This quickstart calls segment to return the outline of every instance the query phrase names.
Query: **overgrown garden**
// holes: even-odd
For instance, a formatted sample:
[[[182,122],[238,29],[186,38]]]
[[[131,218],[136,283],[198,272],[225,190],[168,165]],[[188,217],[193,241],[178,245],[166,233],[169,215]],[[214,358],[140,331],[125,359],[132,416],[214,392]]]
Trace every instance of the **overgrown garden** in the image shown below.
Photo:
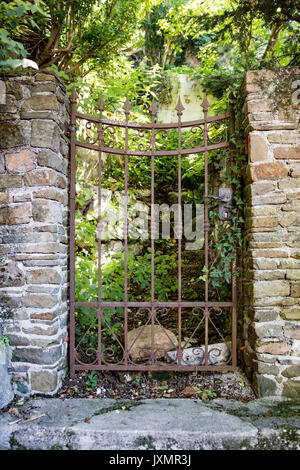
[[[83,113],[96,116],[100,113],[98,104],[101,93],[106,103],[104,112],[106,119],[124,121],[123,105],[127,96],[131,104],[130,121],[151,122],[149,108],[153,98],[159,104],[167,101],[171,92],[169,76],[173,73],[183,73],[192,78],[197,78],[203,90],[215,99],[209,111],[212,115],[228,112],[228,94],[237,122],[240,111],[236,98],[244,73],[250,69],[270,68],[275,70],[299,64],[300,11],[296,0],[147,0],[101,0],[33,1],[13,0],[0,4],[0,69],[2,73],[30,64],[44,70],[52,70],[64,81],[70,93],[76,86],[78,109]],[[230,207],[233,217],[230,223],[218,221],[218,204],[212,201],[209,213],[211,228],[209,270],[204,269],[204,249],[183,252],[182,283],[183,300],[203,300],[205,278],[209,278],[211,301],[229,300],[231,295],[231,262],[241,245],[242,213],[242,175],[240,170],[244,159],[244,145],[239,127],[230,135],[229,125],[211,127],[211,139],[230,138],[231,148],[209,154],[210,194],[216,194],[219,181],[233,188],[234,198]],[[98,301],[98,243],[97,239],[98,209],[97,193],[98,187],[97,152],[80,149],[77,154],[76,189],[76,301]],[[170,239],[156,239],[155,266],[155,292],[157,301],[176,301],[178,293],[178,250],[174,224]],[[151,281],[151,251],[149,237],[137,242],[134,238],[129,240],[128,265],[129,301],[149,301]],[[118,248],[105,251],[102,267],[102,301],[124,301],[124,258],[123,245],[119,243]],[[182,180],[183,202],[194,205],[203,204],[204,154],[182,156]],[[176,204],[177,184],[177,158],[162,157],[155,160],[155,203]],[[128,179],[129,193],[133,200],[150,207],[151,170],[148,157],[130,157]],[[124,157],[106,154],[103,159],[102,185],[112,207],[117,206],[124,191]],[[117,357],[119,352],[114,336],[123,337],[123,307],[104,311],[103,344],[109,344]],[[95,312],[82,308],[77,311],[77,334],[87,349],[97,346]],[[170,151],[178,145],[178,131],[157,134],[157,146]],[[194,134],[188,131],[182,133],[182,145],[185,149],[202,140],[202,132],[199,128]],[[183,312],[184,336],[189,338],[195,327],[192,312]],[[133,149],[148,146],[147,136],[131,134],[128,145]],[[164,326],[176,333],[178,328],[176,312],[162,319]],[[216,322],[226,340],[230,335],[230,324],[221,317]],[[93,129],[81,127],[79,131],[81,139],[93,139]],[[125,144],[122,132],[110,136],[119,149]],[[105,247],[112,238],[116,242],[122,240],[120,225],[113,236],[104,241]],[[139,316],[132,311],[130,327],[135,328],[141,324]],[[197,342],[203,343],[204,329],[199,328]],[[211,338],[212,342],[221,340],[217,336]]]

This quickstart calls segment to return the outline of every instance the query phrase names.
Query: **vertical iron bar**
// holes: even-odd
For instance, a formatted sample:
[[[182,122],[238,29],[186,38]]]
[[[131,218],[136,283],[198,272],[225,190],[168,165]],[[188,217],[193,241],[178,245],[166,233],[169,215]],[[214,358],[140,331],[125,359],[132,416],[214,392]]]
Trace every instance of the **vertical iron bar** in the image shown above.
[[[99,117],[98,136],[100,149],[98,155],[98,228],[98,271],[98,302],[101,302],[102,298],[102,270],[101,266],[102,250],[102,242],[101,238],[102,234],[102,157],[103,135],[103,127],[102,125],[103,111],[105,104],[102,94],[101,95],[98,103],[99,107]],[[97,353],[98,359],[98,364],[101,365],[102,361],[102,319],[103,311],[102,307],[97,310],[98,326],[98,349]]]
[[[205,165],[204,195],[204,230],[205,252],[205,268],[206,272],[205,285],[205,302],[208,302],[209,296],[209,277],[208,272],[209,256],[208,249],[209,251],[208,242],[209,225],[208,206],[208,152],[207,148],[208,138],[208,133],[207,118],[209,103],[205,94],[202,105],[204,114],[204,145],[205,149],[204,153]],[[205,310],[205,366],[209,365],[208,364],[208,321],[209,311],[206,305]]]
[[[70,351],[69,349],[70,359],[70,377],[75,377],[75,297],[75,199],[76,195],[75,191],[76,179],[76,165],[75,161],[76,147],[76,91],[73,87],[71,98],[71,125],[70,148],[70,228],[69,226],[70,234],[70,256],[69,267],[70,271],[69,278],[70,286],[69,284],[70,304],[70,336],[69,343]]]
[[[184,108],[181,101],[180,97],[179,97],[176,109],[178,118],[178,228],[177,226],[178,234],[178,302],[180,303],[182,300],[182,229],[183,231],[182,222],[182,184],[181,177],[182,179],[181,158],[181,150],[182,146],[181,137],[181,120]],[[178,365],[181,366],[182,356],[182,310],[180,304],[178,307],[178,348],[177,357]]]
[[[232,260],[231,272],[232,286],[232,300],[233,304],[232,311],[232,365],[235,369],[237,364],[237,296],[236,277],[235,273],[236,269],[236,263],[237,251],[235,251],[235,259]],[[234,134],[235,130],[235,118],[233,105],[232,100],[232,96],[230,93],[229,97],[230,121],[230,138]],[[230,156],[230,161],[231,167],[234,166],[234,152],[233,147],[231,141],[230,144],[231,149]]]
[[[124,267],[124,303],[125,301],[124,310],[124,357],[125,365],[129,364],[128,363],[128,308],[127,304],[128,300],[128,125],[130,109],[130,104],[127,96],[124,108],[126,120],[125,133],[125,176],[124,191],[125,195],[124,206]]]
[[[154,210],[155,198],[155,158],[154,154],[155,150],[155,131],[154,127],[155,121],[155,115],[157,108],[153,97],[151,108],[150,106],[152,128],[151,129],[151,194],[151,301],[152,305],[151,310],[151,363],[154,364],[155,355],[154,346],[154,320],[155,310],[153,304],[155,301],[155,263],[154,259],[155,251],[155,230],[156,232],[155,223],[155,214]]]

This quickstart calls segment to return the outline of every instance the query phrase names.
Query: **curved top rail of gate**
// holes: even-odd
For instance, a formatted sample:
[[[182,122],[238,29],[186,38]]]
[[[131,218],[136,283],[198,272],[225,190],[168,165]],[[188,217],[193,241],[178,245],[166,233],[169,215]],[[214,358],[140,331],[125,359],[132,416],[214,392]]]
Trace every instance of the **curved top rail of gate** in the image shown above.
[[[229,142],[217,136],[214,140],[210,135],[210,129],[214,124],[223,122],[232,117],[230,113],[221,114],[217,116],[208,117],[208,110],[210,105],[205,94],[201,107],[203,108],[204,118],[199,120],[182,122],[181,119],[184,108],[179,96],[177,105],[174,109],[177,111],[178,121],[171,123],[155,123],[155,116],[158,109],[153,98],[152,104],[149,109],[151,116],[151,123],[145,123],[129,122],[129,118],[131,106],[128,97],[123,108],[126,117],[125,121],[110,120],[103,118],[103,112],[105,107],[105,103],[102,94],[98,103],[99,109],[99,117],[95,117],[81,113],[76,111],[76,93],[74,89],[71,101],[75,108],[72,125],[76,127],[76,119],[86,121],[85,128],[89,130],[94,130],[97,137],[93,139],[85,138],[85,143],[76,139],[75,144],[76,146],[117,155],[152,156],[160,156],[192,154],[224,148],[229,146]],[[190,129],[192,133],[196,133],[198,129],[203,131],[203,137],[201,145],[193,146],[186,148],[157,150],[156,145],[156,137],[161,132],[167,135],[168,131],[180,129]],[[136,150],[115,147],[113,138],[107,143],[105,143],[104,135],[107,131],[112,137],[118,129],[133,130],[137,132],[137,137],[144,137],[143,133],[149,133],[149,145],[147,149],[141,148]]]

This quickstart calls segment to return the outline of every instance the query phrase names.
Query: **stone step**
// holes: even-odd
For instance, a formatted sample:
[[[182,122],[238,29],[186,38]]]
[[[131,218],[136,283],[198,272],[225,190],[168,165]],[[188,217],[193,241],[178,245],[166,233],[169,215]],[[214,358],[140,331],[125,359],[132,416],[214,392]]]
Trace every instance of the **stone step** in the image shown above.
[[[162,399],[134,401],[125,400],[117,401],[109,399],[43,399],[30,400],[23,405],[37,415],[44,415],[37,419],[24,423],[8,424],[16,419],[8,411],[0,416],[0,449],[57,450],[69,449],[86,450],[193,450],[285,449],[300,449],[300,404],[289,401],[267,398],[245,403],[232,400],[220,399],[204,402],[199,399]]]

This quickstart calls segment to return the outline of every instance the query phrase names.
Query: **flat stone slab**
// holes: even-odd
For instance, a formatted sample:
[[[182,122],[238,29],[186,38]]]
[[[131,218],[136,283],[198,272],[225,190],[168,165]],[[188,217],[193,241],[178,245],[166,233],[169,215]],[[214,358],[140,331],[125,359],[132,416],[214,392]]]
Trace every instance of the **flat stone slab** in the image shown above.
[[[8,424],[16,420],[9,412],[0,413],[0,449],[56,450],[61,449],[96,450],[219,450],[258,449],[300,449],[300,402],[293,402],[288,400],[268,399],[255,400],[246,404],[232,400],[218,399],[207,402],[190,399],[164,399],[133,401],[125,400],[118,401],[107,399],[72,399],[43,398],[27,401],[20,409],[31,409],[32,416],[45,414],[38,419],[24,423]]]

